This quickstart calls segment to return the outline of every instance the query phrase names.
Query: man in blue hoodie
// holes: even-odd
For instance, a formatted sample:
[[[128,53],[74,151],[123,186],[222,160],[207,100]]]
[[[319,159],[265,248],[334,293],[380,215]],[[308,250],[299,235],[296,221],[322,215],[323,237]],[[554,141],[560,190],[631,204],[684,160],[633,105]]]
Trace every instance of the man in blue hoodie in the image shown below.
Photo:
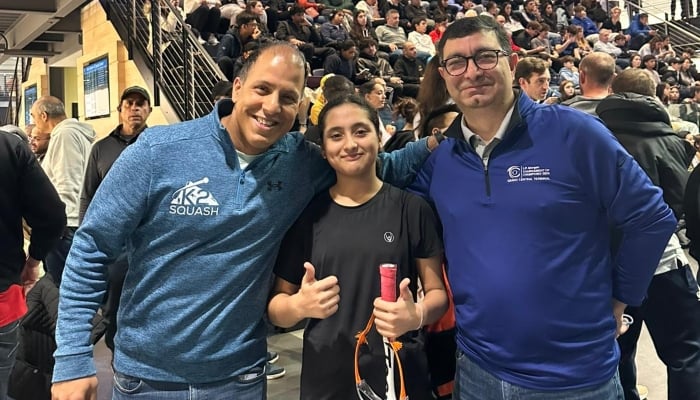
[[[253,54],[233,83],[233,100],[221,99],[209,116],[170,126],[150,127],[120,155],[96,193],[76,235],[65,270],[60,302],[53,392],[54,400],[95,399],[97,387],[90,335],[91,320],[102,299],[107,283],[107,267],[126,247],[129,264],[120,305],[114,355],[114,399],[149,398],[182,398],[183,394],[214,399],[265,399],[266,326],[263,320],[273,266],[282,237],[315,194],[331,186],[334,173],[320,154],[320,149],[297,132],[288,134],[298,111],[305,81],[303,55],[292,45],[277,42]],[[411,144],[403,154],[382,155],[384,177],[395,183],[406,185],[438,140]]]
[[[491,17],[479,17],[456,20],[446,31],[438,47],[441,74],[449,94],[463,113],[445,132],[446,139],[425,164],[412,188],[433,202],[442,221],[449,279],[455,306],[458,351],[455,394],[461,400],[545,399],[620,400],[622,393],[617,372],[619,352],[615,337],[623,331],[622,314],[626,304],[640,305],[676,221],[659,190],[599,120],[569,108],[536,104],[520,91],[511,89],[511,76],[519,57],[512,53],[507,34]],[[613,240],[611,227],[622,234]]]

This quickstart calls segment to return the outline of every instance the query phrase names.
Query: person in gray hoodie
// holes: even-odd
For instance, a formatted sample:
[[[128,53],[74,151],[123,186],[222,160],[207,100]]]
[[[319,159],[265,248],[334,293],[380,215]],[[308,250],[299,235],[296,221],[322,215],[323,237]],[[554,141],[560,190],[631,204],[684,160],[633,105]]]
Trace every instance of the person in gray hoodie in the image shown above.
[[[91,125],[66,116],[64,104],[60,99],[52,96],[45,96],[40,98],[32,105],[30,113],[37,127],[41,132],[51,132],[51,140],[42,163],[42,167],[59,194],[66,207],[67,225],[57,246],[49,252],[44,261],[47,270],[59,288],[66,258],[72,243],[74,234],[79,224],[79,205],[80,193],[87,162],[89,157],[91,146],[96,134]]]

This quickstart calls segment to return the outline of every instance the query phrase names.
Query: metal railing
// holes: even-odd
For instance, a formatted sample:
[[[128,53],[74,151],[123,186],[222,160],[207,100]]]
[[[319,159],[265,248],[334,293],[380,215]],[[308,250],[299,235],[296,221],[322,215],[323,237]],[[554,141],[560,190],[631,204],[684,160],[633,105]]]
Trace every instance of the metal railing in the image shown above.
[[[109,0],[107,13],[109,17],[126,46],[131,59],[137,53],[145,60],[153,76],[154,81],[153,96],[153,105],[159,105],[162,93],[182,121],[200,117],[209,113],[212,109],[211,90],[216,82],[226,79],[213,59],[199,42],[184,20],[184,15],[166,0]]]
[[[19,126],[19,121],[20,115],[24,115],[21,111],[22,100],[21,83],[26,81],[31,63],[31,58],[26,58],[16,57],[14,70],[11,76],[5,75],[0,83],[0,99],[3,103],[7,101],[7,106],[1,126],[9,124]]]

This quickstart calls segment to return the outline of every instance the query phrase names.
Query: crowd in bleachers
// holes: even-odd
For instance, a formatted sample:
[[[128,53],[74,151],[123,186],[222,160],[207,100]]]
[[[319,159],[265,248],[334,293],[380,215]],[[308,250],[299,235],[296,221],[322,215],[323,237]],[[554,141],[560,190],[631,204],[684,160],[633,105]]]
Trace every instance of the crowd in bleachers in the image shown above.
[[[401,114],[393,112],[395,104],[405,98],[420,99],[419,91],[430,61],[436,53],[436,46],[448,24],[460,18],[478,15],[492,16],[510,36],[512,51],[520,54],[520,59],[537,58],[544,62],[547,72],[542,78],[543,94],[534,100],[560,103],[582,93],[579,81],[579,66],[583,58],[597,51],[613,56],[618,72],[628,68],[640,68],[649,73],[657,84],[677,88],[680,96],[675,102],[692,104],[686,107],[671,107],[671,112],[681,129],[694,134],[698,130],[681,121],[697,124],[697,113],[691,92],[700,76],[691,60],[692,50],[672,49],[668,37],[650,26],[648,14],[634,13],[624,30],[620,18],[623,10],[615,4],[604,2],[606,9],[596,0],[573,1],[569,0],[545,1],[529,0],[504,1],[442,0],[433,1],[409,0],[302,0],[292,3],[280,0],[207,0],[185,0],[180,9],[180,0],[170,1],[211,54],[228,81],[234,81],[246,58],[266,42],[276,40],[288,41],[300,49],[307,58],[309,78],[305,102],[323,104],[321,77],[332,74],[344,77],[358,89],[365,83],[376,82],[384,86],[386,99],[381,114],[390,131],[405,124],[419,121],[421,113],[412,121],[407,121]],[[314,123],[306,114],[298,117],[299,129],[305,132],[307,122]],[[163,30],[172,31],[174,18],[170,14],[164,19]],[[513,86],[528,85],[531,76],[516,77]],[[435,79],[440,80],[435,64]]]

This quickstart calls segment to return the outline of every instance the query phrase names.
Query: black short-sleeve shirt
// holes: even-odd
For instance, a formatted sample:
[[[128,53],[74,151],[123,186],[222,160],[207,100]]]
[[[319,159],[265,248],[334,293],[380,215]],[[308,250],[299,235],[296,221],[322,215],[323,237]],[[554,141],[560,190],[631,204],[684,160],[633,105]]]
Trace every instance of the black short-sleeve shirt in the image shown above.
[[[437,256],[443,251],[435,216],[429,205],[421,198],[384,183],[381,190],[368,202],[356,207],[341,206],[332,201],[328,192],[320,193],[310,204],[287,234],[282,244],[275,268],[276,276],[299,286],[304,273],[303,262],[310,261],[315,267],[317,280],[332,275],[338,276],[340,290],[340,302],[338,312],[324,320],[312,319],[308,321],[304,335],[301,384],[301,399],[357,399],[354,376],[354,363],[355,335],[364,328],[373,311],[373,302],[380,294],[379,265],[385,263],[398,264],[397,285],[405,276],[411,279],[411,288],[415,296],[418,277],[415,259]],[[419,331],[411,331],[399,338],[405,347],[400,351],[409,399],[430,399],[430,385],[426,358],[423,349],[423,338]],[[369,346],[364,346],[360,358],[360,374],[378,395],[384,398],[387,372],[382,341],[375,328],[368,337]]]

